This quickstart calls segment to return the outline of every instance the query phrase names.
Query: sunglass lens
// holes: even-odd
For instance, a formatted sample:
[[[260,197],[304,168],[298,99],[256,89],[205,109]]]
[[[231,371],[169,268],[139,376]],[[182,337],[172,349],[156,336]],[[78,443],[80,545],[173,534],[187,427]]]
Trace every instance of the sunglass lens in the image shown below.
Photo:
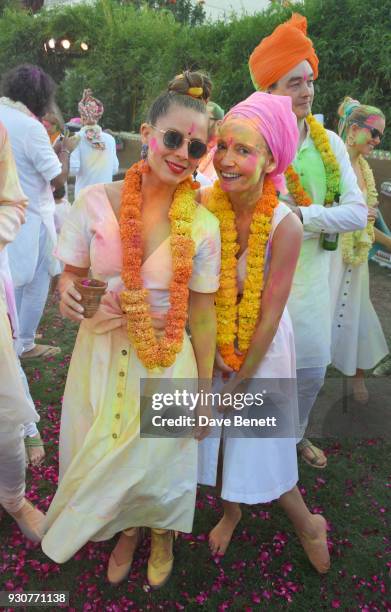
[[[181,146],[183,141],[183,137],[181,133],[174,130],[167,130],[164,135],[163,141],[166,147],[170,149],[177,149]]]
[[[201,141],[197,140],[192,140],[189,144],[189,155],[195,159],[200,159],[206,152],[207,148],[206,144]]]
[[[373,139],[379,138],[379,140],[381,140],[383,135],[378,129],[374,128],[372,128],[371,131],[371,135]]]

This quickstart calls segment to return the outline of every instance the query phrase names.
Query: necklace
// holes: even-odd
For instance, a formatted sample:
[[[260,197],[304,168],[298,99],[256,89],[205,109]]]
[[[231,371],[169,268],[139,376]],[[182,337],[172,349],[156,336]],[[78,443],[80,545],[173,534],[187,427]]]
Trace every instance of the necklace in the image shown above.
[[[344,262],[353,266],[357,266],[366,262],[368,258],[368,253],[375,239],[374,230],[374,225],[373,221],[369,221],[367,225],[363,230],[359,230],[342,234],[342,254]],[[367,161],[360,155],[358,159],[359,165],[367,191],[367,205],[372,207],[376,205],[378,200],[378,195],[374,178],[373,173]]]
[[[147,369],[171,366],[182,346],[188,307],[188,283],[192,273],[192,260],[195,248],[191,233],[196,207],[194,192],[190,178],[177,186],[169,212],[171,227],[170,242],[173,266],[173,276],[170,286],[170,305],[167,315],[165,331],[163,337],[157,339],[152,324],[149,305],[147,301],[148,290],[144,288],[141,275],[142,257],[142,221],[141,217],[142,195],[141,191],[142,175],[145,171],[145,162],[138,162],[127,171],[122,192],[120,214],[120,231],[123,253],[122,279],[126,288],[120,295],[121,308],[126,315],[128,336],[134,347],[138,357]]]
[[[324,165],[326,177],[326,188],[325,205],[331,205],[339,192],[340,186],[340,168],[329,141],[326,129],[310,114],[306,119],[310,129],[310,135],[322,159]],[[312,199],[301,184],[299,176],[291,164],[286,170],[285,175],[289,192],[293,198],[297,206],[308,206],[312,204]]]
[[[206,204],[207,208],[217,217],[220,223],[221,241],[221,264],[220,287],[216,295],[217,337],[217,345],[221,355],[227,365],[236,371],[240,369],[248,349],[260,315],[261,305],[261,297],[263,286],[266,249],[272,225],[271,225],[274,209],[278,204],[277,194],[272,179],[265,177],[262,195],[256,204],[251,223],[250,230],[243,296],[238,305],[237,298],[238,291],[237,282],[237,261],[236,256],[239,250],[234,212],[228,196],[221,188],[218,182],[215,183],[210,196]],[[237,335],[238,347],[242,355],[238,355],[235,351],[235,343]]]

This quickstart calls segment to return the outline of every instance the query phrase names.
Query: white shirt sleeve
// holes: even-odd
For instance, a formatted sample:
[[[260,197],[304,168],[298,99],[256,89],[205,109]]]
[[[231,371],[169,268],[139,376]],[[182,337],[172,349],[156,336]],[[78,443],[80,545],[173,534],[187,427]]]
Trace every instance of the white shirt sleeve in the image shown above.
[[[112,172],[113,176],[117,174],[119,169],[119,161],[117,156],[116,143],[115,139],[113,137],[112,139],[112,162],[113,160]]]
[[[300,207],[303,219],[303,225],[306,232],[317,232],[340,233],[349,232],[365,228],[367,224],[367,215],[368,211],[361,191],[358,186],[357,179],[351,164],[345,145],[339,136],[332,132],[328,131],[329,140],[338,162],[340,166],[341,175],[340,184],[340,198],[338,206],[330,207],[326,207],[314,204],[307,207]]]
[[[26,135],[25,144],[25,155],[33,165],[35,169],[42,177],[45,181],[49,182],[62,172],[62,166],[56,154],[53,149],[46,131],[42,124],[38,121],[34,121]]]
[[[73,150],[70,156],[69,165],[69,174],[72,176],[76,176],[79,174],[80,170],[80,148],[81,142],[79,142],[78,146]]]

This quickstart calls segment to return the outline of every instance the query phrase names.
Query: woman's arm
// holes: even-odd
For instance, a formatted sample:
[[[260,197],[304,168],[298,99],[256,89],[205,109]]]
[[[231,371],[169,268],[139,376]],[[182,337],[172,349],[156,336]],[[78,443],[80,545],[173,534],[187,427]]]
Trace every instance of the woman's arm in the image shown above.
[[[389,251],[391,252],[391,236],[389,236],[380,230],[375,227],[374,229],[375,241],[383,246]]]
[[[217,331],[215,307],[214,304],[215,293],[199,293],[194,291],[190,291],[189,308],[189,324],[192,343],[197,363],[198,371],[198,377],[209,381],[212,377],[216,343],[216,335]]]
[[[215,294],[205,293],[190,291],[189,308],[189,324],[192,343],[197,363],[199,384],[197,390],[207,392],[210,390],[215,352],[217,328],[214,302]],[[197,427],[195,435],[196,439],[201,440],[207,435],[208,427]],[[201,414],[210,416],[210,407],[199,405],[197,409],[197,416]]]
[[[61,297],[59,307],[61,314],[65,317],[77,322],[81,322],[83,319],[83,307],[78,303],[81,299],[82,296],[78,293],[74,286],[74,281],[78,278],[87,277],[89,269],[75,267],[66,264],[64,271],[61,275],[58,286]]]
[[[228,385],[231,391],[243,380],[253,376],[265,356],[274,337],[289,296],[302,241],[303,231],[301,223],[295,215],[289,214],[281,222],[276,229],[273,237],[270,267],[265,287],[262,295],[260,320],[254,334],[247,354],[241,369]]]

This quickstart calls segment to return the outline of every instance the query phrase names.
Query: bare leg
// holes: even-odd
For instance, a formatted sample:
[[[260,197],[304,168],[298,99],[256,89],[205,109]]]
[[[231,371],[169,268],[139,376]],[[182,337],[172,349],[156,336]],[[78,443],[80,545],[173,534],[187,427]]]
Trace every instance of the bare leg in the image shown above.
[[[212,554],[217,554],[224,555],[230,542],[234,531],[242,516],[239,503],[222,500],[224,512],[223,516],[210,533],[209,538],[209,544]]]
[[[278,501],[293,524],[294,528],[309,559],[312,564],[319,573],[325,573],[329,570],[330,564],[330,560],[327,542],[327,536],[326,521],[323,516],[316,514],[312,514],[308,509],[297,486],[281,496]]]
[[[209,535],[209,544],[212,554],[217,554],[224,555],[232,537],[233,532],[241,518],[241,512],[239,503],[222,500],[222,503],[224,512],[223,516],[217,524],[212,530]],[[222,469],[223,461],[222,444],[220,444],[216,486],[218,494],[221,495],[222,485]]]
[[[357,369],[354,377],[352,377],[352,383],[353,393],[354,399],[358,402],[362,404],[367,404],[369,397],[368,391],[365,384],[365,372],[361,369]]]

